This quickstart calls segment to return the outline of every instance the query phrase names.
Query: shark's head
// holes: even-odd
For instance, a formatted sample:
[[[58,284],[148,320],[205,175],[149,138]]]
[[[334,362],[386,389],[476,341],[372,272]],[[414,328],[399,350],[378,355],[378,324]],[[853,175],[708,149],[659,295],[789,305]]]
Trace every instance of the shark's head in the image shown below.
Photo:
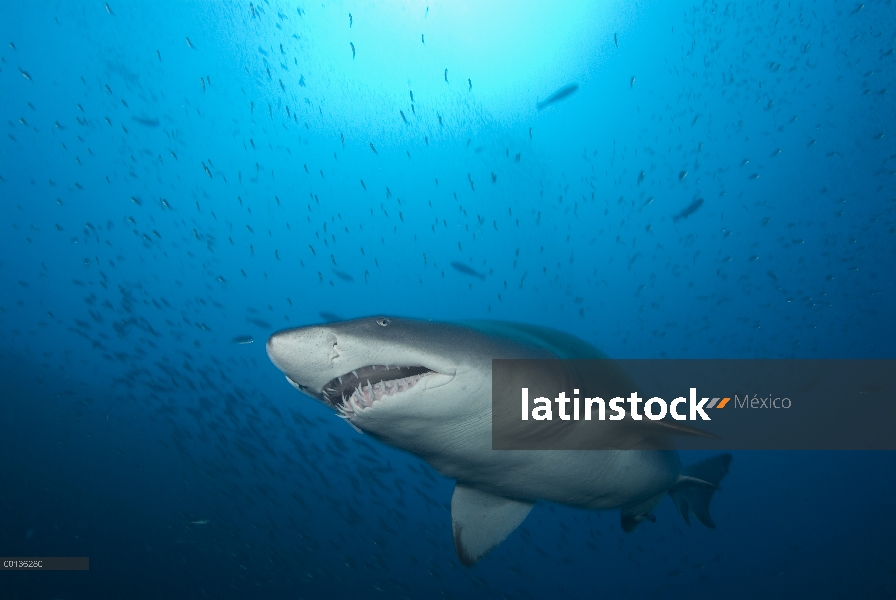
[[[464,425],[463,430],[472,434],[476,424],[489,428],[491,359],[520,353],[469,327],[389,317],[373,317],[344,322],[285,330],[272,334],[267,343],[268,356],[290,383],[302,392],[332,407],[354,426],[399,447],[426,454],[426,447],[432,443],[434,430]]]

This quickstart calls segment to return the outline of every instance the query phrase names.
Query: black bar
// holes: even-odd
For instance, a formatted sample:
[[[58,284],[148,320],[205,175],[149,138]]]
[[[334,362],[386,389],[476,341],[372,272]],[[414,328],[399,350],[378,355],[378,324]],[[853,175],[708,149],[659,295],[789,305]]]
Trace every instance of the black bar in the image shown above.
[[[78,570],[89,570],[89,557],[0,557],[0,570],[9,571],[55,571]]]

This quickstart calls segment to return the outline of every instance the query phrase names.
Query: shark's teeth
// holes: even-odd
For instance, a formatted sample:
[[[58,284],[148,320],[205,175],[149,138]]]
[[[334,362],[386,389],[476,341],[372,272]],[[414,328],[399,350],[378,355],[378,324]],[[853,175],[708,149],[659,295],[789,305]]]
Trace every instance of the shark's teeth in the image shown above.
[[[426,375],[418,374],[405,378],[379,382],[372,384],[368,381],[354,390],[349,397],[343,396],[342,403],[336,405],[337,410],[349,420],[385,398],[412,388]]]
[[[412,365],[401,367],[393,365],[369,365],[364,367],[359,367],[332,379],[324,385],[320,392],[322,400],[331,405],[337,404],[343,396],[349,396],[360,387],[375,386],[379,383],[408,378],[433,372],[425,367]],[[392,385],[387,388],[378,388],[390,392]]]
[[[433,371],[423,366],[368,365],[353,370],[329,381],[320,391],[321,399],[338,410],[340,416],[349,420],[384,398],[407,390],[415,385],[423,377]]]

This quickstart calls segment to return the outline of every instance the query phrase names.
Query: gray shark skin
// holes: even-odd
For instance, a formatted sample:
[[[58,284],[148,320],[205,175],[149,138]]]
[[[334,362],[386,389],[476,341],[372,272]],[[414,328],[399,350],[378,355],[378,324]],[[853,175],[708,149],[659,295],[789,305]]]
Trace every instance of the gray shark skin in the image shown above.
[[[518,324],[487,321],[451,324],[387,317],[375,317],[279,331],[269,338],[266,349],[272,362],[299,391],[330,406],[354,428],[385,443],[420,456],[443,475],[457,481],[451,505],[454,540],[459,560],[469,567],[508,536],[523,521],[536,501],[549,501],[587,509],[620,509],[623,530],[630,531],[643,520],[654,520],[650,513],[668,492],[688,525],[691,512],[704,525],[715,528],[708,509],[711,498],[728,469],[731,455],[719,455],[685,469],[670,445],[651,446],[651,441],[677,431],[662,429],[637,433],[636,443],[627,440],[624,450],[491,450],[491,360],[501,358],[606,358],[598,350],[574,336],[546,328]]]

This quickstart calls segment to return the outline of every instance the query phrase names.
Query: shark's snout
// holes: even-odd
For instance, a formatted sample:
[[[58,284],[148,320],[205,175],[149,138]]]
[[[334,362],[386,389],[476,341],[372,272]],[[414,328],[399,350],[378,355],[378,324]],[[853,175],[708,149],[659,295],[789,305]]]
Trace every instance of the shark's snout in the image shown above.
[[[279,365],[277,362],[277,349],[278,343],[276,339],[279,334],[274,334],[269,337],[266,343],[266,351],[269,358],[279,369]]]
[[[275,333],[269,337],[266,346],[267,354],[274,365],[285,374],[288,380],[302,391],[318,398],[323,386],[330,378],[325,375],[332,367],[333,360],[339,355],[335,349],[336,337],[324,327],[311,327],[286,330]]]
[[[289,343],[287,339],[287,332],[279,332],[270,336],[266,344],[266,350],[269,358],[278,369],[285,372],[286,360],[289,348]]]

